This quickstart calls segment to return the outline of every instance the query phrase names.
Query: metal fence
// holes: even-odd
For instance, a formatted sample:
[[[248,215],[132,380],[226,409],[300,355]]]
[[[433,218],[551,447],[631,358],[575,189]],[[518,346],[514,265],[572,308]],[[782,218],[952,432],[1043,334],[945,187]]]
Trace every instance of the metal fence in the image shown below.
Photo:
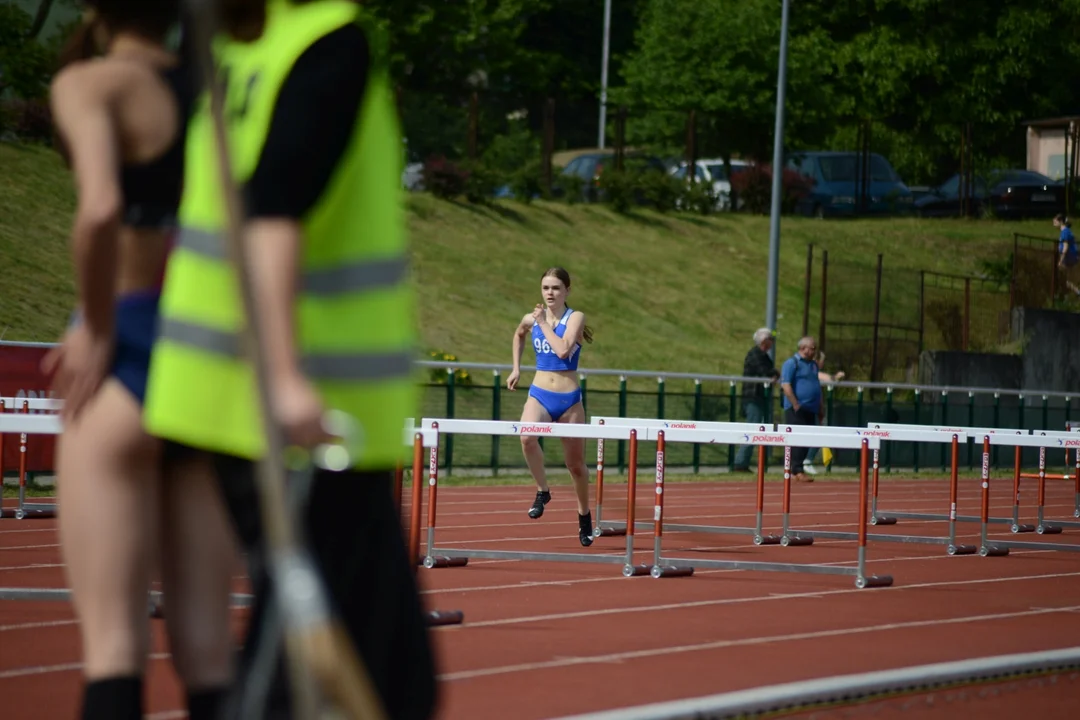
[[[971,275],[892,266],[881,253],[874,264],[835,260],[826,250],[808,246],[803,297],[803,333],[817,333],[818,347],[827,354],[826,368],[844,369],[847,374],[884,382],[914,382],[923,350],[1001,352],[1013,342],[1012,311],[1015,307],[1056,308],[1065,288],[1063,277],[1057,267],[1056,239],[1014,233],[1010,239],[988,239],[969,251],[979,270]]]
[[[839,383],[825,387],[825,424],[837,426],[863,426],[871,422],[1058,430],[1075,417],[1073,396],[1066,393],[970,387],[939,387],[900,383]],[[764,383],[768,402],[767,421],[784,422],[777,386],[757,378],[718,375],[589,369],[581,371],[584,406],[588,415],[707,421],[743,421],[741,402],[744,383]],[[442,382],[426,383],[422,411],[425,417],[510,420],[519,419],[528,387],[508,392],[503,381],[512,366],[495,364],[422,362],[424,368],[445,371]],[[526,471],[518,439],[511,437],[443,437],[440,456],[446,473],[461,471],[492,473]],[[881,453],[883,470],[944,471],[949,463],[945,445],[887,444]],[[737,446],[670,446],[666,460],[668,467],[695,473],[708,473],[732,469]],[[608,467],[624,473],[627,460],[625,443],[618,443],[608,458]],[[961,465],[974,471],[980,464],[979,451],[970,444],[961,451]],[[835,451],[833,467],[854,468],[859,458],[855,451]],[[553,467],[561,462],[561,446],[550,441],[544,444],[546,458]],[[1012,455],[999,457],[999,447],[992,450],[992,465],[1013,467]],[[1048,451],[1048,467],[1065,464],[1064,451]],[[1025,451],[1024,463],[1038,463],[1038,450]],[[589,441],[586,448],[587,458],[595,458],[595,442]],[[780,462],[783,452],[776,449],[769,462]]]

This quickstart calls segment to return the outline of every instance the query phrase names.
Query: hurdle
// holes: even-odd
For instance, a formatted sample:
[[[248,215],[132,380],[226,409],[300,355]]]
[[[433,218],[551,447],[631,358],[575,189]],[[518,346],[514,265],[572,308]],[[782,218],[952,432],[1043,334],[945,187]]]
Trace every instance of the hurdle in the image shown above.
[[[19,433],[19,485],[17,505],[12,515],[16,520],[31,519],[47,519],[56,518],[56,503],[32,503],[26,501],[28,435],[33,434],[57,435],[63,430],[57,414],[39,415],[29,415],[30,410],[40,410],[57,411],[62,405],[62,401],[51,399],[32,399],[0,398],[0,477],[4,466],[4,436],[8,433]],[[6,408],[21,403],[21,413],[6,413]],[[6,517],[5,511],[0,507],[0,518]],[[28,424],[30,417],[35,419]]]
[[[995,435],[1022,436],[1029,433],[1024,430],[1001,428],[984,428],[949,426],[933,426],[909,424],[868,423],[868,429],[890,430],[953,432],[965,436],[965,444],[969,439],[973,441],[985,435]],[[898,519],[933,520],[949,520],[951,516],[934,513],[927,513],[888,511],[879,511],[876,502],[872,502],[871,525],[895,525]],[[1013,533],[1031,532],[1035,529],[1033,525],[1024,525],[1018,522],[1019,508],[1017,503],[1012,517],[988,517],[988,523],[1009,525]],[[978,523],[983,519],[978,515],[956,515],[955,521]],[[1019,490],[1019,478],[1015,478],[1014,498],[1018,498]],[[878,468],[875,462],[875,484],[877,481]]]
[[[623,577],[649,575],[649,565],[635,565],[633,560],[634,546],[636,476],[639,433],[637,428],[580,424],[550,423],[528,423],[497,421],[423,418],[422,427],[443,434],[523,436],[619,440],[629,440],[629,451],[627,527],[625,552],[618,554],[483,550],[439,547],[436,542],[436,520],[438,477],[438,443],[430,449],[429,460],[427,545],[423,563],[427,569],[464,565],[469,558],[610,564],[621,565]],[[418,517],[414,527],[419,530]]]
[[[1029,435],[985,434],[982,437],[982,503],[981,526],[981,544],[979,554],[983,556],[998,556],[1007,555],[1010,549],[1041,550],[1050,550],[1068,552],[1080,552],[1080,543],[1075,545],[1058,543],[1026,542],[1008,540],[992,542],[988,540],[990,471],[990,450],[992,445],[1011,446],[1016,448],[1031,447],[1040,449],[1041,466],[1045,464],[1045,448],[1057,439],[1044,435]],[[1040,524],[1042,524],[1042,507],[1044,499],[1045,477],[1040,481],[1039,496]]]
[[[1032,431],[1031,436],[1047,438],[1047,445],[1039,447],[1039,473],[1021,473],[1021,447],[1015,448],[1014,467],[1014,485],[1018,485],[1018,478],[1038,479],[1037,504],[1037,521],[1033,530],[1038,534],[1060,534],[1064,528],[1080,528],[1080,522],[1054,519],[1048,522],[1045,518],[1045,488],[1047,479],[1060,479],[1061,476],[1046,473],[1046,450],[1051,441],[1068,453],[1069,447],[1080,448],[1080,440],[1074,432]],[[1075,475],[1063,477],[1074,481],[1074,495],[1073,518],[1080,518],[1080,452],[1074,454],[1076,464]],[[1018,522],[1019,507],[1018,498],[1014,497],[1014,508]]]
[[[945,545],[947,555],[960,555],[975,554],[977,546],[957,544],[956,533],[958,489],[959,451],[961,433],[935,430],[881,429],[865,429],[828,426],[778,425],[778,432],[812,435],[816,438],[830,434],[850,434],[857,437],[877,437],[883,442],[917,442],[949,444],[951,457],[950,478],[950,513],[940,518],[948,520],[947,536],[895,535],[880,533],[869,534],[870,541],[915,544]],[[872,455],[870,501],[871,513],[876,512],[879,489],[879,465],[880,449],[874,449]],[[826,539],[858,540],[858,533],[838,531],[796,530],[801,535]],[[877,523],[881,525],[895,524],[895,520],[891,523]],[[968,438],[964,435],[965,444]]]
[[[1015,471],[1022,479],[1034,479],[1042,482],[1046,479],[1073,481],[1074,485],[1074,504],[1073,517],[1080,518],[1080,438],[1077,434],[1080,428],[1072,428],[1066,431],[1032,431],[1032,435],[1046,436],[1055,438],[1059,447],[1064,450],[1066,467],[1068,463],[1070,448],[1078,450],[1074,455],[1075,464],[1073,475],[1045,473],[1045,449],[1040,449],[1039,473],[1020,473],[1020,448],[1016,449]],[[1061,527],[1080,527],[1080,523],[1061,521],[1055,521],[1054,526]],[[1035,528],[1036,533],[1043,534],[1047,527],[1041,521]]]
[[[867,576],[865,570],[867,533],[868,451],[880,447],[880,438],[839,434],[826,434],[762,433],[749,438],[751,444],[785,446],[784,498],[784,538],[789,532],[787,516],[790,504],[790,459],[792,446],[812,447],[825,440],[831,447],[860,450],[860,497],[857,563],[855,567],[839,567],[834,565],[781,563],[754,561],[677,558],[665,557],[662,553],[663,518],[665,469],[664,460],[667,442],[715,444],[727,444],[746,443],[741,432],[733,431],[713,431],[692,429],[647,429],[647,438],[656,440],[656,503],[654,511],[654,535],[653,564],[650,574],[655,578],[690,575],[696,567],[719,569],[749,570],[854,576],[856,588],[891,587],[893,580],[891,576]]]
[[[413,489],[410,508],[410,522],[408,528],[407,550],[410,566],[414,573],[419,562],[418,540],[422,498],[421,483],[423,472],[423,449],[437,447],[439,438],[435,431],[415,428],[413,418],[408,418],[404,434],[404,444],[413,448],[413,460],[412,467]],[[427,622],[429,626],[461,625],[465,617],[461,610],[427,610]],[[393,488],[394,504],[400,515],[404,468],[399,465],[396,469]]]
[[[758,433],[774,430],[774,424],[712,422],[595,416],[591,420],[591,424],[596,425],[648,428],[698,429],[723,431],[728,430],[744,433]],[[690,531],[748,535],[753,535],[755,544],[780,544],[780,536],[764,536],[762,530],[763,488],[759,486],[757,523],[755,528],[690,525],[668,525],[672,531]],[[594,537],[626,535],[626,523],[603,521],[602,506],[604,483],[604,441],[600,438],[597,443],[596,502],[597,511]],[[765,448],[761,446],[758,453],[758,485],[764,484]],[[637,529],[650,529],[652,524],[639,520]]]

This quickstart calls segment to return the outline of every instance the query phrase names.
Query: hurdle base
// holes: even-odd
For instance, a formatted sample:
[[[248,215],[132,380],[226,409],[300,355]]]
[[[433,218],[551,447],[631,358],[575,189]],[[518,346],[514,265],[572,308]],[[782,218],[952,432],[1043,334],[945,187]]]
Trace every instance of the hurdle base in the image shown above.
[[[947,554],[951,556],[968,555],[977,553],[978,548],[973,545],[949,545],[947,548]]]
[[[753,539],[754,544],[759,546],[768,545],[776,545],[781,544],[781,536],[775,535],[755,535]]]
[[[1061,526],[1051,525],[1040,525],[1035,528],[1036,533],[1040,535],[1061,534],[1063,529]]]
[[[863,589],[884,587],[888,587],[892,586],[893,582],[892,576],[857,576],[855,582],[855,586],[859,589]]]
[[[896,517],[881,515],[875,515],[870,518],[870,524],[876,526],[894,525],[898,523]]]
[[[1031,524],[1013,524],[1010,529],[1012,533],[1016,534],[1023,533],[1027,533],[1034,532],[1036,528]]]
[[[627,532],[625,527],[620,528],[612,527],[599,527],[594,530],[593,534],[594,538],[607,537],[626,536]]]
[[[458,610],[447,611],[443,610],[431,610],[426,613],[426,622],[429,627],[435,627],[455,625],[461,625],[464,619],[464,615],[462,611]]]
[[[468,563],[468,557],[424,556],[421,563],[426,568],[431,569],[435,568],[458,567],[465,567]]]
[[[27,507],[22,508],[16,508],[13,514],[14,519],[18,520],[31,519],[52,519],[56,517],[56,513],[55,509],[50,509]]]
[[[684,577],[692,576],[694,571],[694,567],[682,566],[667,566],[655,565],[651,567],[650,574],[653,578]]]
[[[1009,555],[1009,548],[991,545],[982,545],[979,550],[979,555],[983,557],[1001,557]]]
[[[785,535],[780,538],[780,545],[784,547],[811,546],[814,541],[814,537],[796,536],[789,536]]]
[[[650,575],[652,568],[653,567],[647,564],[633,566],[631,565],[625,565],[623,568],[622,573],[624,577],[637,577]]]

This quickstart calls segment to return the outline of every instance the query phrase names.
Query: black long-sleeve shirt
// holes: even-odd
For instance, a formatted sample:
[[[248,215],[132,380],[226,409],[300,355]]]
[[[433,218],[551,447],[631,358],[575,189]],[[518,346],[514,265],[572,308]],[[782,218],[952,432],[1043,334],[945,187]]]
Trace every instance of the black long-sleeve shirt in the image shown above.
[[[777,374],[773,360],[760,346],[754,346],[749,351],[744,359],[743,377],[762,377],[775,378]],[[747,383],[743,383],[743,401],[744,407],[747,402],[759,402],[764,400],[765,394],[765,386],[760,383]]]

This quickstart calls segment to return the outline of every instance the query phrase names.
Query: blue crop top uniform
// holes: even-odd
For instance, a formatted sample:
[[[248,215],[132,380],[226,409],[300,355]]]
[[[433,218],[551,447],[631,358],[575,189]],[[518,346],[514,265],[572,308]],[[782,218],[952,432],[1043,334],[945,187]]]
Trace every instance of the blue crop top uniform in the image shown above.
[[[561,358],[554,352],[539,326],[534,324],[531,331],[533,345],[536,355],[536,367],[538,371],[574,371],[578,369],[581,347],[580,343],[576,343],[570,355],[566,359]],[[569,409],[582,400],[582,394],[580,388],[568,393],[560,393],[547,390],[531,384],[528,395],[536,399],[555,422]],[[553,329],[558,338],[564,337],[567,321],[574,310],[568,307]]]

